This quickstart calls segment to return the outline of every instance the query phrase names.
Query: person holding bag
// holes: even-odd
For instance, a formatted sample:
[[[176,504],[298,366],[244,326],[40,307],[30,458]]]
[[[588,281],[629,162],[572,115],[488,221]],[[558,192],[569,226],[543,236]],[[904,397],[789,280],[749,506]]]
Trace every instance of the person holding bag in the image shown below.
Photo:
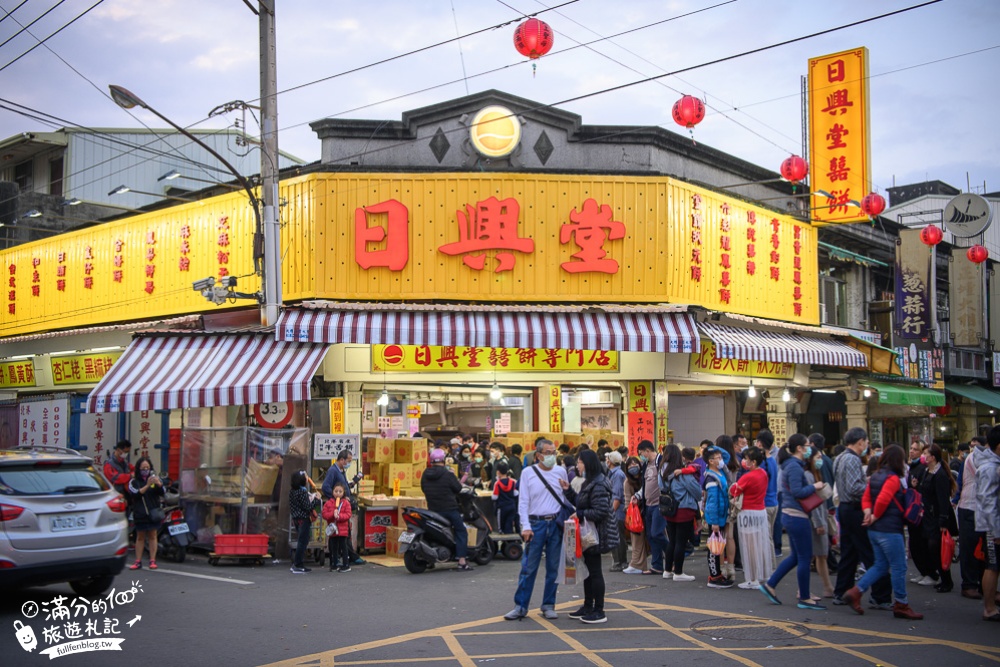
[[[693,581],[696,577],[682,572],[688,544],[694,532],[694,523],[702,493],[701,486],[698,481],[698,469],[693,465],[684,467],[680,448],[674,444],[668,444],[664,450],[663,456],[664,462],[659,472],[661,500],[658,512],[662,514],[664,510],[663,499],[670,497],[674,499],[676,507],[673,513],[664,514],[668,541],[664,563],[663,578],[680,582]]]
[[[566,496],[576,506],[576,514],[582,525],[585,521],[596,528],[597,543],[589,547],[585,544],[582,556],[589,573],[583,583],[585,597],[584,604],[577,610],[569,614],[570,618],[578,619],[587,624],[599,624],[608,621],[604,609],[605,583],[602,566],[602,555],[618,547],[618,531],[612,511],[612,488],[603,472],[598,455],[593,450],[581,450],[576,465],[579,475],[585,479],[578,493],[571,488],[566,490]]]
[[[759,590],[772,604],[781,605],[774,589],[784,576],[793,569],[797,570],[799,596],[797,605],[800,609],[825,611],[825,607],[813,601],[810,592],[810,566],[812,558],[812,529],[808,516],[801,503],[826,486],[822,481],[806,485],[805,474],[805,459],[811,456],[812,450],[805,435],[793,434],[779,452],[778,459],[780,468],[779,483],[781,502],[782,522],[791,544],[791,554],[782,561],[767,582],[761,584]]]
[[[740,545],[745,581],[737,586],[745,590],[758,590],[761,582],[767,579],[774,570],[774,555],[769,516],[766,507],[767,490],[769,486],[769,477],[763,466],[769,461],[765,451],[758,447],[753,446],[744,451],[741,467],[746,471],[730,489],[730,494],[733,499],[732,505],[740,504],[736,520],[739,524],[741,539]]]
[[[164,489],[161,481],[154,472],[150,458],[143,455],[135,465],[133,477],[128,484],[128,491],[131,496],[136,535],[135,553],[137,559],[128,569],[137,570],[142,568],[142,556],[146,547],[147,538],[149,543],[149,569],[157,569],[156,559],[157,549],[157,534],[164,517],[161,502],[164,495]]]
[[[729,517],[729,487],[728,480],[722,469],[728,458],[728,454],[725,450],[708,447],[704,457],[708,467],[705,473],[703,482],[705,497],[704,516],[711,535],[719,535],[724,544],[726,527]],[[707,553],[709,577],[707,586],[711,588],[731,588],[735,582],[733,578],[728,577],[723,568],[723,561],[718,554],[709,549]]]
[[[940,580],[934,587],[938,592],[947,593],[953,591],[953,582],[949,563],[942,562],[942,543],[945,534],[952,536],[957,535],[958,531],[957,521],[950,500],[955,493],[957,485],[948,463],[947,454],[936,444],[932,444],[926,452],[926,466],[919,479],[920,484],[917,490],[922,494],[925,515],[921,527],[924,543],[928,546],[924,554],[918,554],[916,559],[918,568],[925,577]]]
[[[629,456],[624,465],[626,480],[624,486],[624,494],[625,502],[628,507],[626,515],[638,516],[638,524],[633,522],[629,530],[632,549],[631,559],[623,573],[633,575],[640,575],[646,570],[649,553],[649,548],[646,540],[643,519],[644,509],[641,499],[643,487],[642,470],[642,463],[636,456]]]

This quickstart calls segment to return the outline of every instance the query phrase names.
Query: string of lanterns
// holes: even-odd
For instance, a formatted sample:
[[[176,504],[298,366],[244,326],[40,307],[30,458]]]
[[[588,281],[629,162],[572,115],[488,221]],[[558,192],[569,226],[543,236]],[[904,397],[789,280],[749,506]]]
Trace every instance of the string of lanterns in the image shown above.
[[[920,238],[921,242],[929,247],[937,246],[943,239],[943,232],[941,228],[933,224],[925,227],[920,231]],[[966,254],[968,260],[976,264],[980,264],[986,261],[989,256],[988,251],[982,244],[975,244],[967,249]]]

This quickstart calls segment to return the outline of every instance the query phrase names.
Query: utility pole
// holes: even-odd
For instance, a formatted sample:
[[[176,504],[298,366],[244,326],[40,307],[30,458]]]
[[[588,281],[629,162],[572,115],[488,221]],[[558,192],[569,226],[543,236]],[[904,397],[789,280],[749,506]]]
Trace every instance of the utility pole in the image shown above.
[[[263,286],[264,302],[261,313],[261,322],[265,327],[276,324],[280,307],[283,303],[281,267],[278,184],[279,178],[278,147],[276,59],[274,0],[259,0],[260,68],[262,142],[261,161],[261,181],[263,212]]]

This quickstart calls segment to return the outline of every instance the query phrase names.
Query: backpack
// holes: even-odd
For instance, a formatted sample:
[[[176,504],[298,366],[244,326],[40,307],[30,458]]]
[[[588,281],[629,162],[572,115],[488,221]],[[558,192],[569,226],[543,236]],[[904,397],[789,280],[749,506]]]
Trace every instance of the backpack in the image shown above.
[[[673,494],[670,481],[674,478],[672,474],[669,479],[664,480],[661,474],[659,485],[660,489],[659,510],[660,514],[665,517],[671,517],[675,516],[679,508],[679,502]]]
[[[923,520],[924,512],[921,494],[916,490],[912,488],[908,488],[902,492],[903,498],[902,505],[897,497],[893,497],[893,501],[902,513],[904,521],[912,526],[920,526]]]

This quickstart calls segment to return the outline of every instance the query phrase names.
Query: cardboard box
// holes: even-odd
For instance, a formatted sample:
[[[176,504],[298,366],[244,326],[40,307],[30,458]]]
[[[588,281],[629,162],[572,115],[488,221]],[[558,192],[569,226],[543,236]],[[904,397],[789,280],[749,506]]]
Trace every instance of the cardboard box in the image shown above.
[[[370,479],[364,479],[358,482],[357,491],[358,495],[374,495],[376,486],[374,480]]]
[[[423,491],[420,487],[402,487],[401,490],[401,495],[405,495],[407,498],[420,499],[424,499],[425,495]]]
[[[609,446],[613,449],[617,449],[622,446],[626,444],[625,433],[623,432],[609,432],[609,436],[605,438],[609,441]]]
[[[578,446],[585,441],[586,436],[582,434],[575,434],[567,433],[563,435],[563,442],[570,446],[571,449]]]
[[[397,479],[401,488],[413,486],[413,464],[391,463],[385,466],[387,471],[386,476],[386,487],[393,488]]]
[[[376,463],[392,463],[394,460],[394,440],[385,438],[375,438],[370,440],[370,446],[369,451],[372,461]]]
[[[390,526],[386,528],[386,537],[385,541],[386,547],[386,555],[393,557],[400,557],[399,552],[399,536],[407,530],[401,526]]]
[[[405,526],[403,515],[406,507],[414,507],[426,509],[427,505],[426,498],[407,496],[398,498],[397,519],[397,525],[402,527]]]
[[[418,463],[412,465],[412,478],[413,482],[411,486],[418,488],[421,488],[421,480],[424,473],[427,469],[426,463]]]
[[[411,464],[426,463],[428,459],[427,439],[419,438],[417,439],[396,439],[394,442],[394,462],[399,463],[407,463]]]

